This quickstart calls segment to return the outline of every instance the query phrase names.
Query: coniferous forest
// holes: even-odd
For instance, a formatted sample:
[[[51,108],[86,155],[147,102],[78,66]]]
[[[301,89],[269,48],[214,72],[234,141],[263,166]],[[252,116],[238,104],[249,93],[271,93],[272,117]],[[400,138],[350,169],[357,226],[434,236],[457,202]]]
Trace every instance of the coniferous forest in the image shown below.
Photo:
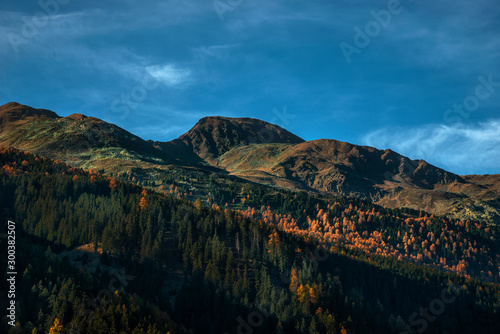
[[[500,333],[499,227],[472,221],[460,221],[407,209],[387,209],[353,197],[318,197],[304,192],[270,191],[252,185],[218,192],[208,200],[191,200],[149,189],[91,171],[85,171],[53,160],[12,149],[0,149],[0,211],[3,232],[9,220],[16,225],[16,324],[13,328],[3,321],[1,331],[7,333],[358,333]],[[0,282],[2,294],[0,309],[6,310],[9,306],[5,296],[10,284],[5,279]],[[2,268],[7,268],[7,238],[1,238]],[[243,204],[240,208],[227,206],[223,202],[235,200]]]

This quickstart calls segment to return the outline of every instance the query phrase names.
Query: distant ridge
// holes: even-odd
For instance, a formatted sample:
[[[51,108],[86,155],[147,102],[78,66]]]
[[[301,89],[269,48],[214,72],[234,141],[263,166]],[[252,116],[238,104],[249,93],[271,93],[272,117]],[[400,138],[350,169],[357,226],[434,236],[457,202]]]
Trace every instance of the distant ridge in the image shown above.
[[[372,147],[356,145],[331,139],[323,139],[307,141],[276,125],[252,118],[206,117],[201,119],[188,131],[175,140],[164,142],[146,141],[117,126],[93,117],[77,114],[62,118],[50,110],[33,108],[12,102],[0,107],[0,146],[8,146],[62,160],[78,167],[101,170],[110,173],[129,173],[133,171],[137,178],[149,182],[171,173],[170,169],[175,165],[175,177],[182,176],[183,170],[195,169],[208,173],[226,174],[249,181],[297,190],[301,189],[326,195],[347,195],[370,199],[376,203],[392,208],[406,207],[438,214],[444,214],[463,219],[477,219],[493,222],[500,222],[500,176],[460,176],[432,165],[422,160],[412,160],[391,150],[379,150]]]

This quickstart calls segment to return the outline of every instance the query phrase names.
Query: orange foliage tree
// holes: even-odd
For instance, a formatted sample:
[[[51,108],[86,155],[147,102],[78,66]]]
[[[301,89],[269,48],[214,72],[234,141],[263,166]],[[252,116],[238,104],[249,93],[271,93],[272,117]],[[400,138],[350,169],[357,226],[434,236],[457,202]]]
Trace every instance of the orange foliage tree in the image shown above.
[[[291,272],[291,282],[289,287],[291,292],[295,293],[297,291],[298,287],[299,280],[298,277],[296,270],[297,269],[292,269]]]
[[[141,209],[143,209],[147,208],[148,204],[146,198],[144,197],[143,196],[140,200],[139,205]]]
[[[110,183],[109,181],[109,185],[110,189],[115,189],[118,185],[117,180],[115,178],[111,178]]]
[[[49,333],[50,334],[52,334],[63,333],[64,331],[63,325],[61,324],[59,319],[57,317],[54,322],[54,325],[50,328]]]

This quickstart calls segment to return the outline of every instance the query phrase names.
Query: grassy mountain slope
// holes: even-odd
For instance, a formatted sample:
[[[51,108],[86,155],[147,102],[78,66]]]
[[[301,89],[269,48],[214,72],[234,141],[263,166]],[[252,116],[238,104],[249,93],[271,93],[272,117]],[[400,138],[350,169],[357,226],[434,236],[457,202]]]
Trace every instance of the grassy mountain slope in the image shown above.
[[[407,207],[439,214],[447,214],[457,218],[478,219],[495,222],[500,220],[498,199],[500,195],[498,191],[499,177],[462,177],[431,165],[422,160],[411,160],[390,150],[378,150],[372,147],[360,146],[333,140],[316,140],[297,144],[261,144],[235,148],[221,156],[217,161],[217,166],[237,176],[256,182],[296,186],[303,189],[312,189],[320,192],[369,198],[387,207]]]
[[[189,181],[198,175],[211,175],[216,178],[227,179],[227,174],[248,181],[291,189],[300,189],[323,194],[349,195],[367,198],[387,207],[406,207],[438,214],[445,214],[457,218],[476,219],[493,223],[500,223],[500,176],[460,176],[431,165],[422,160],[411,160],[390,150],[378,150],[372,147],[360,146],[334,140],[315,140],[306,142],[282,128],[262,121],[248,118],[207,117],[202,119],[190,130],[177,139],[167,142],[146,141],[118,127],[95,118],[76,114],[63,118],[48,110],[31,108],[14,102],[0,107],[0,144],[40,154],[66,162],[78,167],[99,170],[114,176],[128,174],[127,179],[158,188],[169,185],[162,181],[184,173],[186,177],[185,191],[197,189],[196,196],[208,196],[208,186],[199,186],[199,182]]]
[[[13,147],[55,158],[61,159],[76,165],[88,165],[97,160],[118,158],[124,160],[136,160],[150,162],[167,163],[175,159],[155,149],[152,144],[116,126],[93,117],[89,117],[79,114],[73,114],[67,117],[59,117],[55,113],[41,109],[35,109],[15,103],[9,103],[0,107],[0,145]]]

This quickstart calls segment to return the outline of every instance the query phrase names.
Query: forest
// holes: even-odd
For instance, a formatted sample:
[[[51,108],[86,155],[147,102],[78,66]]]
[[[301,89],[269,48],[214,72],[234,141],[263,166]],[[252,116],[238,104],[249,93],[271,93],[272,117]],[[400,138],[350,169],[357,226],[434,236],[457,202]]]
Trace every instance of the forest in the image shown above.
[[[93,171],[85,171],[53,160],[12,149],[0,149],[0,212],[4,232],[8,220],[16,221],[17,232],[17,322],[14,328],[3,321],[1,331],[12,333],[471,333],[500,333],[500,267],[499,228],[478,222],[454,220],[407,209],[387,209],[357,198],[343,197],[322,198],[303,192],[280,191],[251,184],[234,183],[222,191],[214,189],[207,198],[190,199],[186,192],[175,192],[175,184],[159,192]],[[1,264],[5,269],[7,260],[5,241],[1,239]],[[7,280],[1,280],[1,292],[7,291]],[[7,300],[2,296],[0,307],[7,309]],[[81,252],[82,245],[89,245],[90,252]],[[76,262],[70,254],[78,254]]]

